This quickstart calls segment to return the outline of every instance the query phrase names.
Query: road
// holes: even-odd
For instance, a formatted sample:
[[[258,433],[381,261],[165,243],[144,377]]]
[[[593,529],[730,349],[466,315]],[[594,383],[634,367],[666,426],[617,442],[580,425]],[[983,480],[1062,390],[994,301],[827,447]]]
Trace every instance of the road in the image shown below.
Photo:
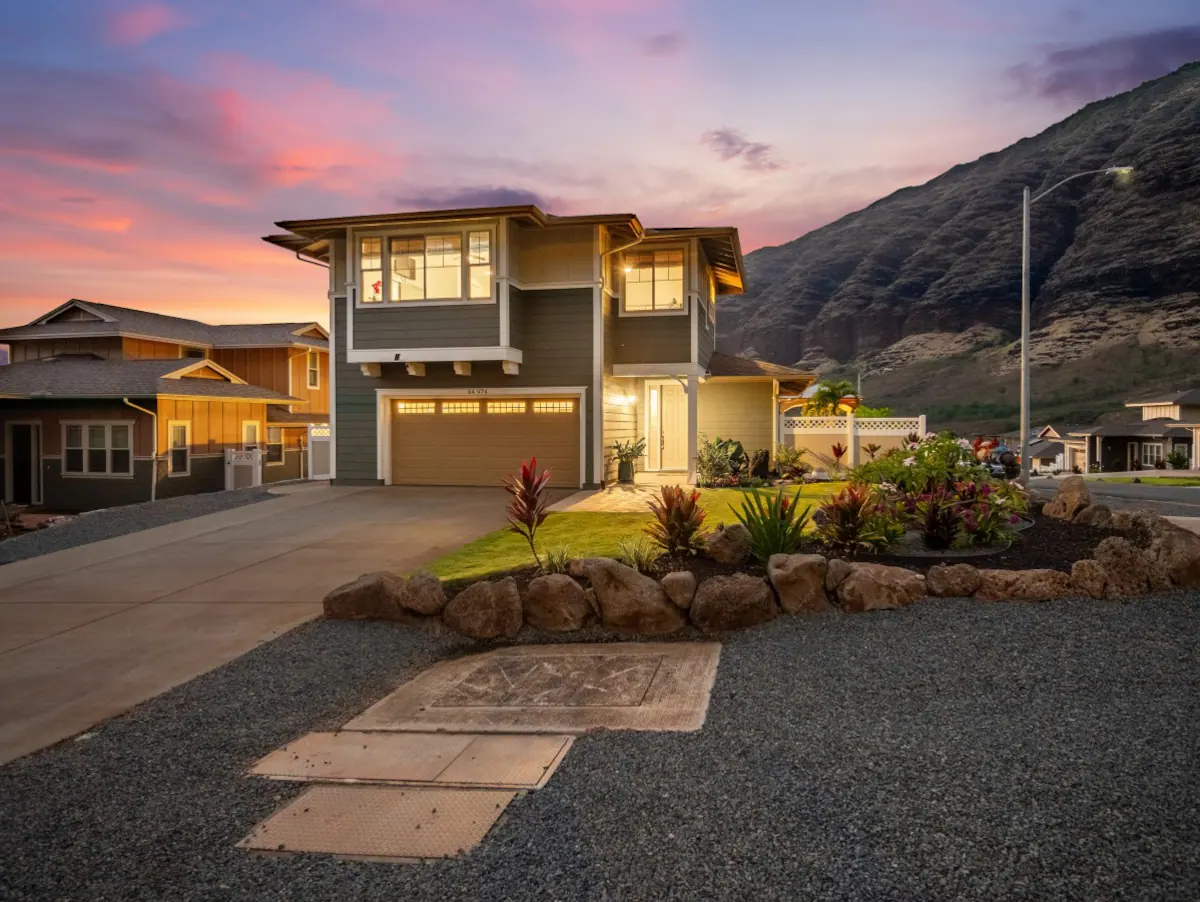
[[[1165,516],[1200,516],[1200,487],[1178,487],[1148,484],[1112,483],[1088,479],[1088,488],[1094,499],[1114,509],[1134,510],[1150,508]],[[1039,478],[1031,481],[1031,486],[1051,496],[1062,483],[1062,479]]]

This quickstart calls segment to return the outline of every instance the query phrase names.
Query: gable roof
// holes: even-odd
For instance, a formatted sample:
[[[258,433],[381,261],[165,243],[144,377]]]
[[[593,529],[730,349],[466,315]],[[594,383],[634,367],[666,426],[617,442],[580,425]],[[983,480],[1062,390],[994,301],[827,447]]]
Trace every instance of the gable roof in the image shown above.
[[[1140,407],[1152,405],[1200,405],[1200,388],[1152,396],[1144,400],[1126,402],[1125,407]]]
[[[708,375],[712,377],[764,377],[784,379],[810,379],[815,378],[814,374],[793,368],[784,366],[753,358],[734,356],[715,351],[711,356],[708,366]]]
[[[1073,434],[1080,435],[1119,437],[1139,437],[1156,438],[1169,437],[1183,439],[1192,438],[1189,429],[1180,427],[1178,421],[1166,418],[1156,418],[1156,419],[1123,423],[1110,424],[1096,427],[1089,427]]]
[[[123,336],[158,340],[207,348],[240,347],[296,346],[328,349],[328,333],[317,322],[226,325],[211,325],[199,321],[129,308],[76,299],[72,299],[24,326],[0,329],[0,341],[59,337],[70,338]],[[63,314],[72,310],[80,311],[93,317],[86,319],[62,319]],[[311,333],[315,328],[324,338],[314,337]]]
[[[270,390],[247,384],[211,361],[170,359],[130,360],[105,360],[80,354],[0,366],[0,397],[31,399],[71,399],[145,397],[163,395],[269,401],[294,404],[298,399]],[[188,373],[201,368],[210,369],[229,378],[188,378]]]

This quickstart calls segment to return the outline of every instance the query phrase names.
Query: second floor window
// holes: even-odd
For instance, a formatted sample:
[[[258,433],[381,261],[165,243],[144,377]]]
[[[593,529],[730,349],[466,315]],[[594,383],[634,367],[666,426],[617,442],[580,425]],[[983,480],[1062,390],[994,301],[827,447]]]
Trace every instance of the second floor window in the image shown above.
[[[365,304],[407,302],[465,300],[485,301],[492,299],[492,233],[488,230],[469,230],[464,232],[419,236],[367,237],[360,239],[360,300]]]
[[[319,360],[319,354],[315,351],[307,351],[307,387],[310,389],[318,389],[320,385]]]
[[[635,312],[649,312],[682,310],[684,293],[684,250],[657,250],[627,254],[625,260],[624,310]]]

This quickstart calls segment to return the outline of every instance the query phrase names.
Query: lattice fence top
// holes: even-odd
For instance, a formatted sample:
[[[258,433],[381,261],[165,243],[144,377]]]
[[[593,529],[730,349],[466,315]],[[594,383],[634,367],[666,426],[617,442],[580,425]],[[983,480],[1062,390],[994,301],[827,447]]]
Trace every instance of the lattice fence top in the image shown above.
[[[312,437],[327,438],[331,436],[331,427],[327,425],[312,425],[309,430]]]
[[[835,431],[840,431],[844,432],[847,428],[847,421],[845,417],[787,417],[783,422],[785,429],[796,431],[826,432]]]
[[[890,417],[888,418],[854,418],[855,435],[906,435],[910,433],[922,431],[921,419],[917,417],[900,418]],[[845,433],[848,428],[847,417],[830,417],[786,417],[783,421],[783,430],[792,433],[825,433],[834,432]]]
[[[921,422],[919,418],[855,418],[856,431],[860,433],[895,433],[906,434],[910,432],[919,432],[921,428]]]

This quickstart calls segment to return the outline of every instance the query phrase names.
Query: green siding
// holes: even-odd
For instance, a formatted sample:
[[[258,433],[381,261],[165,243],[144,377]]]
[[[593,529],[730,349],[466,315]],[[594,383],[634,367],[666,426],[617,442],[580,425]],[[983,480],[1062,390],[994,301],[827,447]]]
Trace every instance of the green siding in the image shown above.
[[[616,316],[615,321],[612,362],[617,364],[670,363],[691,362],[691,321],[688,315],[661,315],[657,316]]]
[[[346,363],[345,324],[346,301],[340,298],[335,307],[334,329],[336,378],[336,478],[339,483],[371,482],[377,480],[377,389],[461,389],[475,387],[587,386],[586,447],[586,472],[591,478],[594,392],[592,388],[592,291],[588,289],[524,291],[520,300],[523,361],[519,376],[504,376],[499,361],[474,362],[471,377],[454,376],[452,363],[427,363],[425,377],[410,377],[402,364],[381,364],[381,378],[363,377],[359,365]]]
[[[354,346],[358,349],[423,348],[497,346],[499,342],[499,314],[498,303],[413,307],[360,308],[354,312]]]
[[[510,331],[509,346],[518,349],[523,349],[524,333],[524,291],[510,286],[509,295],[509,311]]]
[[[698,358],[697,363],[706,370],[711,357],[715,349],[716,338],[714,326],[709,319],[704,304],[695,305],[694,312],[699,318],[697,331],[698,343]]]

